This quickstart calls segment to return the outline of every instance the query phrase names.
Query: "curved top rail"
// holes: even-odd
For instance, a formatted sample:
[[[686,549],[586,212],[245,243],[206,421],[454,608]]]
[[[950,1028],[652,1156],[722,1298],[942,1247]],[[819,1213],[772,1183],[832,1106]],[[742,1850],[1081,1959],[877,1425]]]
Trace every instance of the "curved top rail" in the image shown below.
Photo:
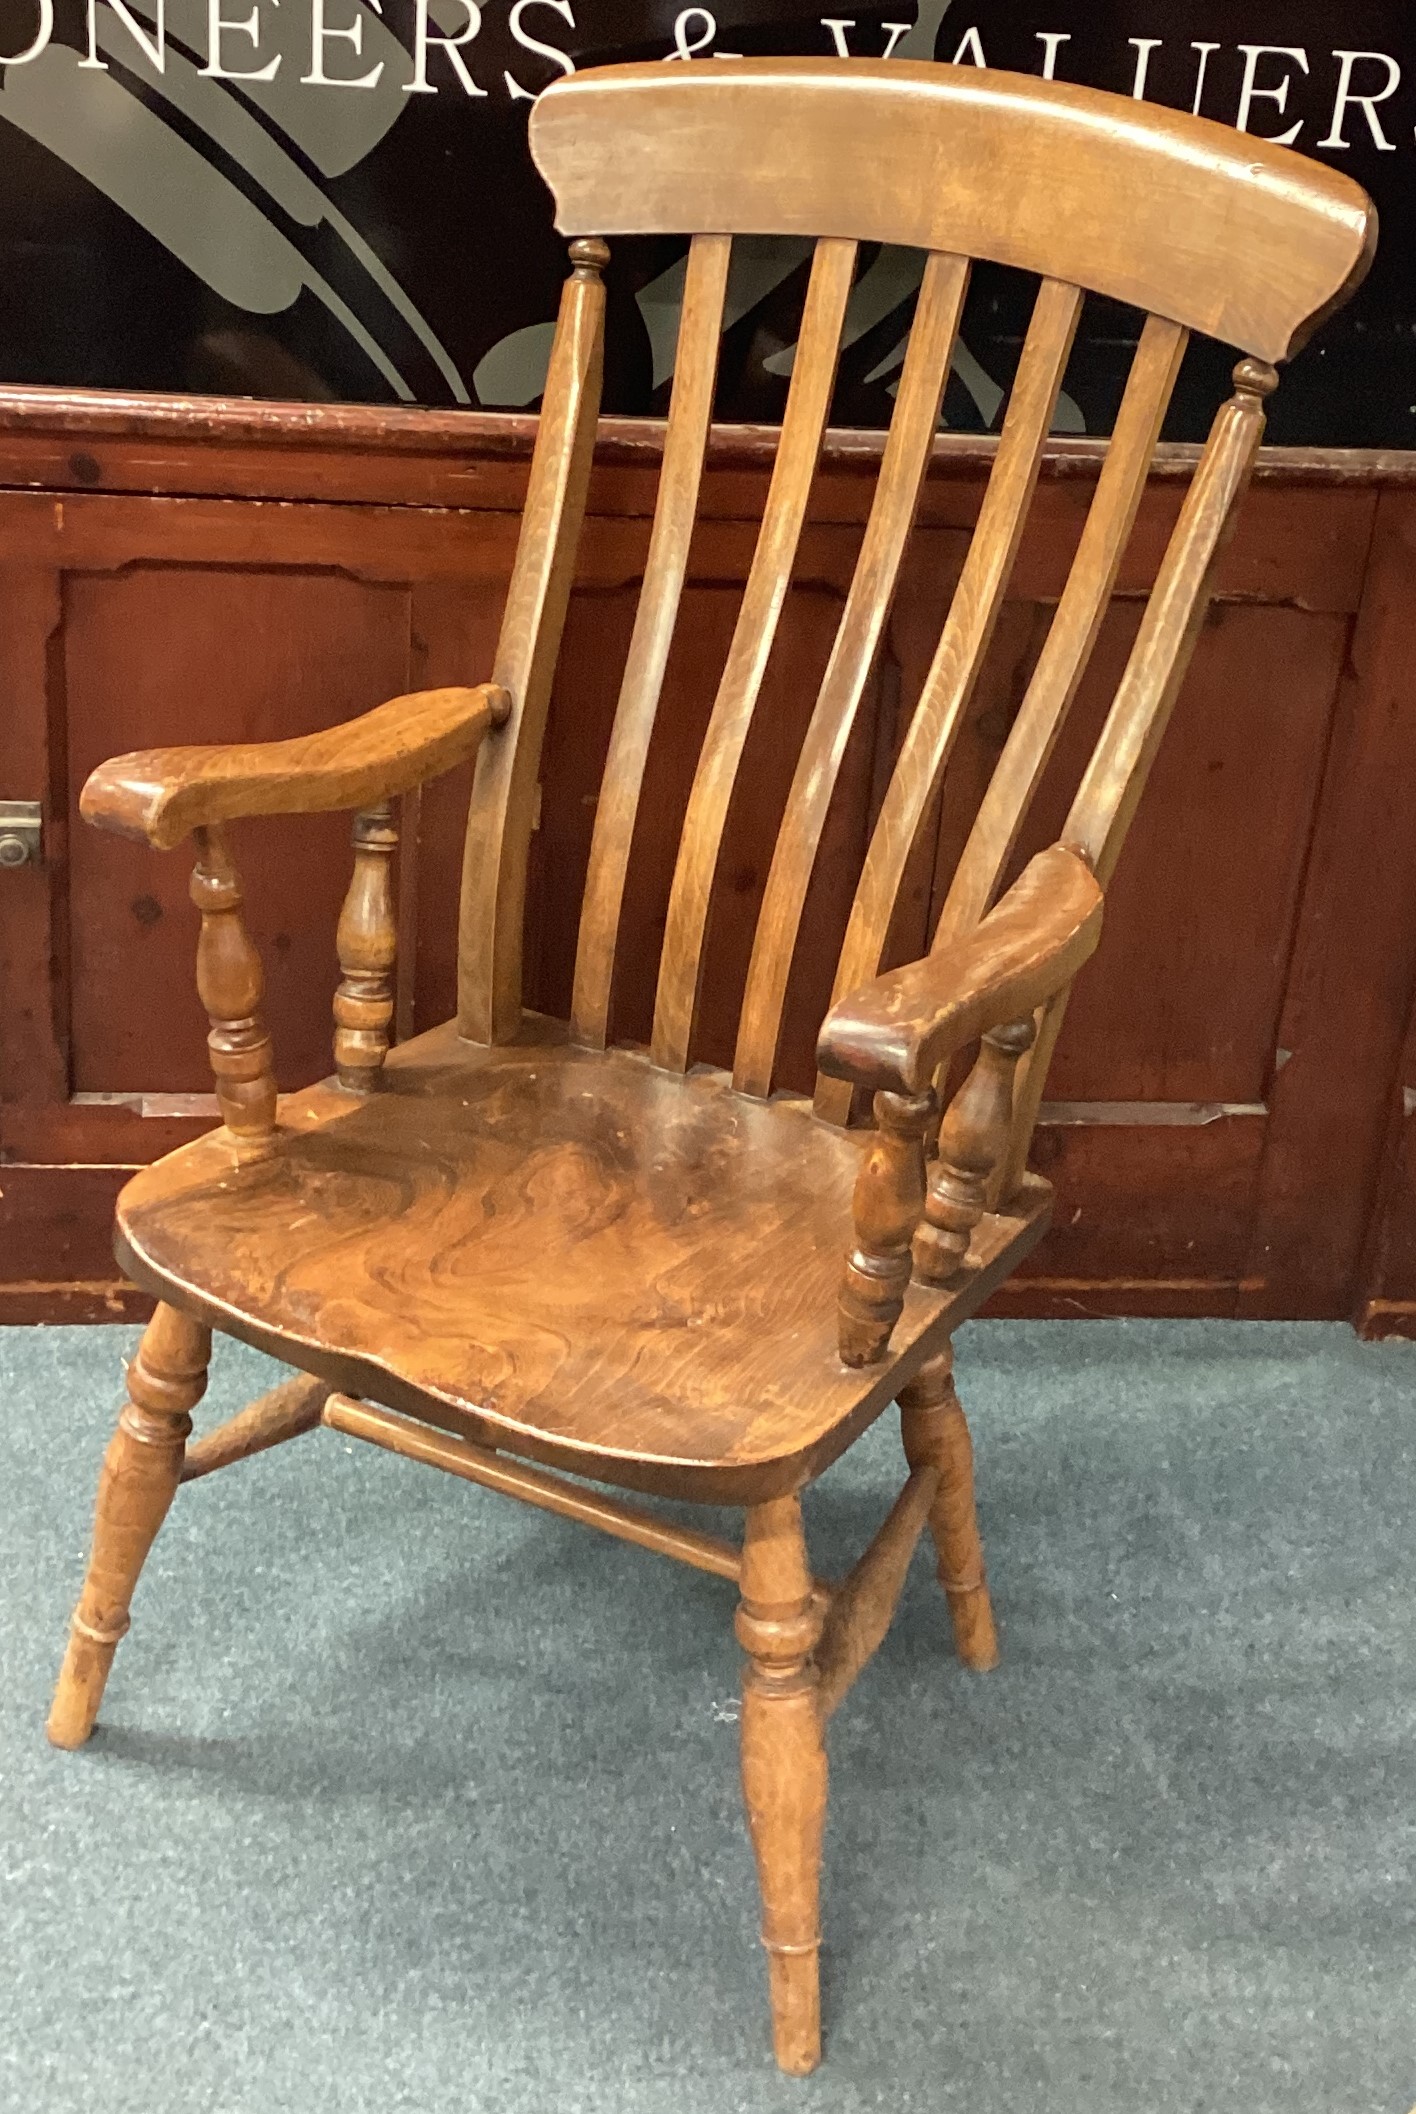
[[[1211,121],[1096,90],[992,70],[920,62],[789,58],[656,62],[594,69],[554,83],[538,100],[529,122],[533,156],[555,197],[562,234],[695,233],[832,236],[954,252],[1061,279],[1216,337],[1268,362],[1284,361],[1363,278],[1376,243],[1376,209],[1357,183],[1317,162]]]

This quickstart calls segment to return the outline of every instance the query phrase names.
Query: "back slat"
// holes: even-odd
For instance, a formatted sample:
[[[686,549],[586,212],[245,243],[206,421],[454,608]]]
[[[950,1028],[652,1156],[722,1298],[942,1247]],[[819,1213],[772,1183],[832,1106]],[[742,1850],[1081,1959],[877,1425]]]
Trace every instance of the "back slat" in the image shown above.
[[[511,695],[511,715],[497,736],[482,743],[476,765],[462,870],[458,981],[458,1024],[461,1035],[477,1043],[507,1042],[518,1032],[522,1017],[522,951],[529,845],[535,819],[541,754],[550,697],[588,491],[602,380],[605,291],[600,273],[609,256],[604,244],[592,239],[571,244],[574,271],[563,290],[517,549],[491,677]]]
[[[938,947],[973,927],[990,906],[1093,649],[1135,519],[1188,336],[1183,327],[1152,316],[1146,322],[1077,552],[1029,688],[983,799],[944,904],[934,944]]]
[[[712,409],[732,238],[703,234],[692,240],[686,274],[675,371],[651,541],[597,808],[578,942],[571,1017],[573,1041],[597,1050],[605,1047],[624,889],[638,802],[686,571]]]
[[[651,1045],[651,1061],[662,1069],[685,1070],[696,1008],[711,891],[733,787],[789,584],[833,389],[842,327],[857,253],[854,242],[827,239],[817,244],[782,429],[761,530],[690,797],[670,898]]]
[[[834,987],[835,999],[871,979],[878,971],[900,885],[921,821],[942,775],[991,640],[1035,485],[1082,305],[1082,291],[1052,279],[1043,281],[1036,301],[984,501],[946,623],[882,805],[854,901]],[[852,1090],[846,1082],[821,1078],[817,1084],[816,1111],[823,1119],[843,1123],[849,1114]]]
[[[936,252],[927,261],[877,486],[853,580],[794,777],[758,923],[735,1053],[734,1084],[739,1090],[761,1096],[769,1094],[789,976],[803,908],[839,769],[886,621],[934,437],[969,274],[969,260]]]
[[[1265,423],[1264,402],[1278,380],[1273,368],[1245,359],[1235,371],[1236,393],[1220,410],[1189,490],[1108,717],[1063,829],[1063,840],[1084,852],[1103,887],[1109,881],[1205,616],[1212,567],[1233,527],[1235,505],[1249,477]]]
[[[1265,427],[1264,401],[1278,380],[1273,368],[1245,359],[1236,370],[1237,393],[1221,408],[1187,495],[1108,717],[1063,829],[1062,840],[1086,856],[1103,887],[1109,882],[1205,617],[1213,569],[1234,524],[1238,500],[1248,480]],[[1051,1057],[1063,1022],[1068,994],[1064,992],[1043,1011],[1036,1040],[1017,1083],[1009,1150],[995,1180],[999,1196],[1010,1197],[1021,1179]]]

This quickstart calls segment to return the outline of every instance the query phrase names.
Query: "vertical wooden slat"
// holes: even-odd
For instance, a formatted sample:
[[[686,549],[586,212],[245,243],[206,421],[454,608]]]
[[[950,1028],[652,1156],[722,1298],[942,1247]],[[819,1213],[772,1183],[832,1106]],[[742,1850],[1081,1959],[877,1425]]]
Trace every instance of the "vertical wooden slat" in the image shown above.
[[[601,273],[610,253],[602,242],[583,238],[569,245],[574,268],[562,296],[518,546],[491,678],[509,692],[513,706],[507,724],[479,751],[464,850],[458,960],[458,1024],[461,1035],[481,1044],[512,1039],[521,1021],[522,932],[528,859],[546,717],[586,500],[601,389],[605,292]]]
[[[624,887],[643,777],[686,571],[712,409],[731,246],[728,235],[699,235],[690,244],[673,385],[650,547],[598,801],[578,942],[571,1016],[573,1041],[596,1050],[605,1047]]]
[[[735,1055],[734,1084],[742,1091],[759,1096],[769,1094],[788,982],[803,909],[835,783],[887,617],[931,449],[969,274],[969,259],[935,253],[927,261],[876,491],[851,587],[795,773],[757,927]]]
[[[1092,652],[1130,535],[1188,337],[1184,327],[1153,316],[1147,319],[1078,549],[1031,682],[980,807],[945,900],[934,943],[937,948],[972,928],[989,908]]]
[[[1213,570],[1227,540],[1264,431],[1266,399],[1278,382],[1274,368],[1247,358],[1235,368],[1236,393],[1218,413],[1170,542],[1107,720],[1063,828],[1062,840],[1086,856],[1103,887],[1110,879],[1205,618]],[[1041,1013],[1038,1035],[1017,1083],[1010,1144],[996,1181],[997,1196],[1011,1197],[1021,1179],[1052,1053],[1063,1023],[1068,993],[1064,991]]]
[[[789,584],[833,389],[843,320],[854,271],[856,244],[826,238],[817,244],[782,430],[761,529],[690,798],[670,897],[651,1045],[652,1063],[672,1071],[686,1068],[698,992],[711,891],[733,787]]]
[[[833,992],[837,999],[877,974],[901,880],[921,822],[949,756],[993,632],[1030,503],[1082,305],[1081,289],[1044,279],[1033,312],[990,479],[968,555],[924,689],[906,735],[873,835],[852,909]],[[842,1123],[850,1112],[851,1088],[847,1082],[820,1078],[815,1109],[823,1119]]]

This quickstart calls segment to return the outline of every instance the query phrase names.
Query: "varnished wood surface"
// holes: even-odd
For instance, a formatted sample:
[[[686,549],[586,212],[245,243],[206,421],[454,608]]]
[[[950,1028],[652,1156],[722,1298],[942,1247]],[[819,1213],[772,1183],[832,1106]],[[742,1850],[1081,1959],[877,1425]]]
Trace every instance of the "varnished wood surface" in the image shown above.
[[[781,235],[834,236],[967,254],[1073,282],[1275,361],[1291,356],[1314,323],[1361,283],[1376,242],[1375,212],[1362,190],[1339,172],[1212,121],[1091,89],[1000,72],[916,61],[711,59],[680,67],[651,63],[594,70],[551,84],[530,116],[531,151],[557,200],[557,224],[566,235],[732,230]]]
[[[821,2053],[819,1878],[827,1798],[827,1771],[814,1654],[823,1626],[824,1606],[810,1573],[799,1500],[794,1494],[752,1506],[746,1517],[736,1634],[745,1651],[741,1729],[742,1783],[762,1899],[762,1942],[767,1953],[774,2049],[779,2067],[793,2076],[815,2069]]]
[[[84,786],[80,807],[84,820],[167,850],[198,827],[243,817],[363,808],[443,773],[472,756],[489,730],[506,720],[511,700],[497,685],[484,684],[474,688],[441,689],[393,699],[358,719],[320,733],[277,742],[160,749],[114,758],[95,771]]]
[[[191,898],[201,917],[195,964],[197,991],[209,1019],[208,1052],[228,1142],[236,1158],[259,1157],[269,1149],[274,1124],[277,1095],[271,1040],[263,1016],[263,974],[259,955],[245,926],[243,886],[222,827],[214,824],[197,828],[197,858],[190,885]]]
[[[1081,297],[1077,288],[1045,279],[1034,306],[995,461],[966,560],[876,821],[856,892],[836,974],[833,1001],[862,986],[879,971],[904,879],[927,810],[951,759],[996,626],[1025,525],[1044,447],[1079,318]],[[850,1086],[827,1076],[817,1086],[816,1107],[826,1120],[844,1121],[850,1109]]]
[[[540,421],[535,414],[336,404],[0,384],[0,488],[111,494],[267,497],[397,506],[496,505],[518,512]],[[1256,482],[1289,487],[1404,490],[1416,482],[1416,453],[1406,450],[1267,445],[1255,468]],[[596,462],[609,471],[656,473],[664,451],[666,420],[606,415],[597,430]],[[705,468],[714,473],[770,468],[779,435],[776,426],[724,421],[710,431]],[[990,465],[998,442],[989,434],[941,431],[932,442],[931,479],[973,480]],[[831,426],[823,440],[823,463],[838,473],[873,481],[887,441],[881,430]],[[1043,460],[1043,481],[1093,481],[1109,450],[1105,437],[1052,436]],[[1202,448],[1196,443],[1162,442],[1150,473],[1157,482],[1188,482]],[[652,481],[645,510],[654,510]]]
[[[974,1500],[972,1440],[953,1380],[953,1345],[923,1367],[900,1395],[902,1442],[912,1472],[927,1462],[937,1468],[938,1480],[929,1522],[937,1553],[938,1578],[948,1600],[956,1650],[962,1663],[974,1672],[986,1672],[997,1666],[1000,1656]]]
[[[573,1039],[589,1048],[603,1048],[607,1042],[614,970],[632,838],[673,635],[678,622],[710,426],[731,246],[724,236],[699,236],[692,241],[686,272],[670,413],[649,548],[596,810],[577,949],[571,1016]]]
[[[238,1171],[219,1132],[136,1176],[119,1201],[120,1240],[131,1274],[157,1294],[167,1289],[231,1332],[272,1347],[347,1391],[440,1421],[472,1416],[476,1438],[615,1482],[731,1501],[798,1485],[850,1442],[912,1369],[1043,1232],[1046,1186],[1031,1189],[1016,1217],[987,1221],[964,1280],[943,1293],[909,1289],[895,1339],[899,1365],[865,1376],[843,1369],[836,1354],[834,1305],[859,1143],[814,1121],[805,1103],[738,1097],[721,1074],[675,1080],[629,1052],[593,1055],[547,1041],[488,1051],[466,1047],[446,1028],[391,1052],[382,1093],[357,1100],[325,1085],[284,1102],[274,1154]]]
[[[1070,982],[1095,950],[1101,935],[1104,896],[1088,865],[1063,843],[1038,854],[999,904],[967,937],[879,978],[836,1003],[823,1025],[818,1054],[824,1071],[872,1088],[917,1094],[929,1085],[941,1065],[983,1032],[1028,1014]]]
[[[711,897],[729,809],[753,716],[757,707],[801,537],[828,412],[856,259],[854,244],[824,240],[815,253],[779,447],[756,549],[689,799],[668,908],[651,1043],[655,1063],[677,1071],[686,1067],[697,1007]]]
[[[354,1092],[372,1091],[388,1049],[395,1010],[394,972],[397,955],[397,926],[390,869],[399,838],[390,801],[356,814],[353,831],[353,870],[336,931],[336,947],[342,978],[334,999],[334,1062],[341,1084]]]
[[[792,783],[754,939],[734,1060],[734,1083],[743,1091],[760,1095],[770,1091],[793,960],[810,883],[845,754],[881,642],[917,506],[969,278],[968,260],[937,254],[927,260],[901,378],[897,404],[857,565]]]
[[[542,746],[586,500],[602,381],[605,290],[601,274],[609,256],[604,244],[592,239],[572,244],[573,271],[564,288],[518,542],[492,665],[493,680],[512,700],[504,740],[479,752],[465,839],[458,960],[458,1020],[463,1033],[480,1042],[506,1039],[517,1030],[523,1001],[522,956],[529,846],[536,819]]]
[[[929,1460],[915,1467],[880,1530],[831,1597],[816,1656],[821,1677],[817,1704],[824,1720],[831,1717],[886,1636],[903,1588],[914,1549],[938,1494],[941,1471]]]
[[[300,1375],[280,1383],[220,1425],[186,1447],[179,1478],[183,1485],[281,1444],[318,1427],[328,1387],[310,1376]]]
[[[592,1526],[605,1533],[718,1576],[737,1581],[740,1570],[740,1552],[725,1540],[628,1506],[600,1492],[498,1455],[490,1448],[451,1433],[436,1430],[386,1410],[333,1392],[322,1403],[322,1421],[334,1430],[380,1446],[403,1457],[430,1465],[537,1507]]]
[[[90,1561],[47,1724],[48,1739],[61,1748],[81,1747],[91,1734],[117,1646],[129,1628],[131,1598],[145,1561],[178,1487],[191,1411],[205,1391],[211,1344],[210,1331],[180,1312],[159,1305],[128,1368],[128,1397],[107,1452],[100,1480]]]
[[[1024,698],[979,808],[951,881],[934,940],[937,949],[976,924],[992,902],[1099,635],[1138,512],[1161,427],[1188,340],[1183,329],[1150,316],[1144,326],[1114,430],[1068,579]]]

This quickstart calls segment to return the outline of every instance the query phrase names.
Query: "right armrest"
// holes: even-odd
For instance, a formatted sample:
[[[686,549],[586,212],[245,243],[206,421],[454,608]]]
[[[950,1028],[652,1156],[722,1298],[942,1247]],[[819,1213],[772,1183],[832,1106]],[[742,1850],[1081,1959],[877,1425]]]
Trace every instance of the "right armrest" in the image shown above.
[[[1035,856],[1015,883],[975,929],[934,954],[884,974],[837,1002],[823,1024],[817,1054],[822,1072],[879,1090],[917,1094],[928,1088],[941,1064],[978,1035],[1022,1018],[1064,988],[1098,946],[1104,894],[1083,858],[1068,846],[1056,843]]]
[[[248,816],[366,808],[445,772],[473,755],[488,731],[506,721],[512,700],[500,685],[486,684],[471,688],[437,689],[400,696],[352,720],[314,734],[266,743],[176,747],[129,754],[103,763],[87,780],[80,799],[80,811],[88,822],[167,850],[196,828]]]

